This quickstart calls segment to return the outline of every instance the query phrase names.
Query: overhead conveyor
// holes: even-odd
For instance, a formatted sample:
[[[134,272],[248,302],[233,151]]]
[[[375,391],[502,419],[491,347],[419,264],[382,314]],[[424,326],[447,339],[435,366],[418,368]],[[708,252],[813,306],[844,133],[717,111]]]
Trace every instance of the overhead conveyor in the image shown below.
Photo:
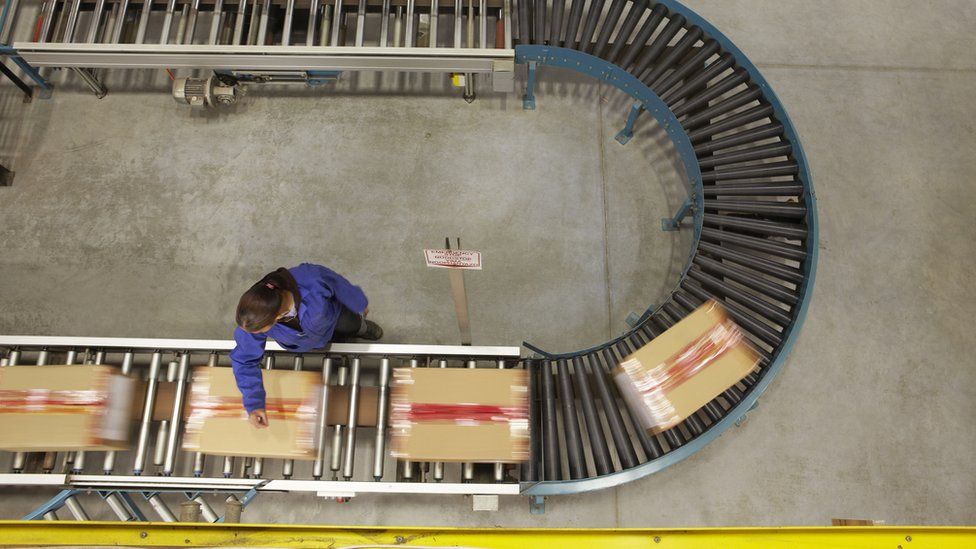
[[[817,259],[816,201],[803,148],[780,101],[754,65],[718,30],[679,2],[604,0],[480,2],[472,12],[462,4],[417,1],[372,3],[228,2],[158,3],[95,3],[103,12],[95,36],[107,36],[102,25],[123,25],[122,37],[143,36],[143,20],[161,21],[182,32],[183,42],[151,46],[108,40],[62,42],[67,21],[93,20],[73,13],[92,5],[54,0],[46,4],[47,24],[41,19],[39,40],[15,44],[6,51],[33,65],[96,68],[102,55],[113,55],[112,67],[169,66],[166,59],[189,60],[199,53],[228,60],[281,55],[301,69],[301,58],[318,59],[306,68],[329,67],[324,57],[370,51],[396,66],[396,59],[423,59],[446,71],[473,72],[473,65],[451,66],[461,54],[492,60],[491,74],[507,59],[527,68],[525,107],[535,107],[534,88],[540,66],[554,66],[586,74],[631,96],[634,106],[617,140],[625,144],[642,118],[653,116],[672,141],[688,177],[688,202],[664,227],[675,227],[688,217],[694,240],[687,264],[668,299],[642,316],[629,331],[603,344],[573,353],[551,354],[530,346],[523,357],[494,352],[442,356],[436,351],[380,351],[358,367],[376,375],[379,355],[417,367],[489,367],[525,368],[531,373],[532,458],[518,470],[444,473],[444,464],[400,464],[396,490],[421,492],[420,486],[451,486],[449,493],[515,493],[536,497],[580,492],[615,486],[661,470],[690,455],[745,418],[779,370],[796,339],[810,300]],[[609,375],[620,359],[661,334],[709,298],[723,303],[762,356],[755,371],[676,427],[654,437],[639,429]],[[51,338],[32,339],[0,338],[8,364],[29,359],[40,362],[45,353],[109,352],[117,362],[136,349],[111,341],[82,343]],[[343,361],[347,374],[333,361],[335,383],[354,381],[352,355],[338,347],[304,358],[305,367],[321,368],[323,356]],[[218,354],[222,362],[226,343],[200,349],[180,344],[139,347],[140,352]],[[373,46],[369,33],[373,22],[399,40]],[[309,484],[313,479],[288,481],[325,495],[342,490],[338,487]],[[466,28],[481,35],[474,49],[456,49]],[[357,466],[348,482],[370,482],[374,468]],[[286,367],[294,357],[277,350],[269,354],[271,367]],[[282,35],[291,43],[321,40],[328,27],[328,46],[281,46]],[[174,475],[196,458],[177,455]],[[79,480],[99,470],[88,458]],[[477,26],[459,24],[465,16],[479,19]],[[239,465],[225,470],[243,481]],[[265,462],[260,478],[274,474]],[[216,13],[216,27],[202,21]],[[145,59],[153,51],[158,57],[148,65]],[[427,70],[403,64],[401,70]],[[223,64],[221,69],[248,69]],[[256,477],[253,464],[246,477]],[[282,21],[287,27],[267,26]]]

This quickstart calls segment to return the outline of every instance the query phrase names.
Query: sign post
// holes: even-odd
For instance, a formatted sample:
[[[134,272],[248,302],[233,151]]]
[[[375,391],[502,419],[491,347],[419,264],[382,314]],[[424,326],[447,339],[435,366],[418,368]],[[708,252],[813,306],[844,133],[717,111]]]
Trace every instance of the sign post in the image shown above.
[[[464,280],[464,270],[482,270],[482,260],[480,252],[468,250],[450,249],[450,242],[448,238],[446,249],[425,249],[424,253],[427,266],[433,268],[444,268],[449,270],[449,280],[460,332],[462,345],[472,345],[467,298]]]

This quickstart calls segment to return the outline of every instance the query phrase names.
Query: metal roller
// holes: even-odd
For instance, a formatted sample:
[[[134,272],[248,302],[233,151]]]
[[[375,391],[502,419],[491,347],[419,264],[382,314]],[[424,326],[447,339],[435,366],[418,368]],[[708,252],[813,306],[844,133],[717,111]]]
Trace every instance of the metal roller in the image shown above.
[[[170,428],[169,420],[165,419],[160,421],[157,430],[155,443],[153,447],[153,455],[152,462],[154,466],[161,467],[165,462],[166,442]],[[78,468],[79,466],[76,462],[75,467]]]
[[[484,49],[488,48],[488,25],[487,21],[488,17],[487,10],[487,0],[479,0],[479,30],[478,34],[479,38],[479,48]],[[503,19],[503,24],[506,28],[509,23],[509,15],[505,8],[506,4],[503,2],[503,9],[501,14],[500,14]]]
[[[697,91],[718,76],[734,66],[734,58],[732,54],[726,52],[722,54],[716,59],[706,66],[704,70],[687,79],[683,82],[679,82],[669,89],[660,95],[662,100],[672,107],[672,111],[677,111],[684,107],[684,104],[678,107],[673,107],[676,102]],[[743,81],[749,79],[746,72]]]
[[[224,19],[223,4],[223,0],[215,0],[212,15],[210,30],[208,36],[207,43],[210,45],[217,45],[220,41],[220,33]]]
[[[764,164],[760,164],[740,165],[728,167],[720,167],[713,171],[709,171],[703,172],[702,177],[703,182],[722,181],[731,181],[746,178],[788,176],[796,175],[798,168],[796,161],[787,161]]]
[[[643,80],[645,82],[649,84],[654,82],[664,75],[668,69],[669,69],[682,59],[701,38],[703,34],[701,29],[697,27],[691,27],[686,32],[673,47],[662,56],[659,62],[655,64],[653,68]]]
[[[782,340],[781,334],[754,318],[748,310],[734,301],[727,301],[687,279],[681,282],[683,289],[703,300],[712,299],[722,304],[731,317],[746,331],[772,347],[778,347]]]
[[[708,59],[715,55],[719,50],[719,46],[717,42],[710,39],[706,39],[690,58],[682,62],[674,71],[660,76],[657,80],[652,82],[649,86],[653,90],[660,92],[671,88],[677,83],[696,71],[703,70]]]
[[[604,20],[592,51],[593,55],[603,58],[603,54],[609,44],[610,37],[621,17],[624,7],[630,0],[612,0],[610,8]]]
[[[746,218],[735,216],[726,216],[709,213],[705,213],[702,218],[705,225],[717,227],[728,227],[741,231],[752,232],[759,235],[781,237],[798,240],[803,240],[807,238],[806,227],[797,224]],[[725,194],[728,190],[716,189],[716,194]],[[750,190],[763,190],[756,187],[749,186],[744,188]]]
[[[320,27],[319,46],[324,47],[332,43],[331,40],[331,33],[333,21],[333,5],[323,5],[321,22]]]
[[[782,326],[790,325],[791,316],[778,307],[767,302],[744,290],[740,289],[696,268],[688,270],[688,276],[697,281],[703,286],[737,301],[757,314]]]
[[[504,481],[505,471],[505,463],[495,463],[493,467],[493,479],[496,483]],[[505,370],[505,360],[498,360],[496,364],[499,370]]]
[[[613,471],[612,462],[607,444],[607,440],[603,432],[598,413],[581,357],[576,356],[572,358],[573,364],[572,376],[575,382],[576,391],[580,398],[585,423],[595,468],[598,475],[606,475]]]
[[[531,0],[522,0],[517,3],[517,11],[519,30],[519,44],[531,44],[531,25],[529,5],[531,4]]]
[[[380,47],[389,47],[389,27],[391,11],[391,0],[383,0],[381,11],[381,24],[379,44]]]
[[[725,200],[707,199],[703,201],[705,210],[713,210],[738,213],[749,213],[780,217],[786,217],[801,218],[806,215],[806,208],[799,205],[795,205],[778,201],[747,201]]]
[[[49,0],[44,7],[44,12],[41,23],[41,28],[38,37],[38,42],[44,43],[47,42],[51,34],[52,29],[58,2],[57,0]]]
[[[566,360],[557,361],[558,394],[562,409],[563,423],[571,479],[578,479],[587,477],[587,468],[580,429],[579,420],[575,403],[575,398]]]
[[[798,182],[755,184],[723,184],[723,181],[718,184],[704,187],[703,192],[705,196],[765,196],[788,197],[801,197],[804,191],[803,186]],[[764,229],[760,227],[752,228],[748,225],[739,226],[763,235],[785,236],[796,239],[805,239],[807,235],[806,229],[794,224],[768,221],[774,224],[784,226],[780,229],[772,228]],[[741,217],[736,219],[747,221],[757,221]],[[729,217],[710,214],[724,218]]]
[[[649,40],[667,13],[667,10],[660,4],[655,4],[640,30],[626,50],[618,65],[625,70],[629,70],[637,57],[645,48]],[[660,94],[661,90],[654,89]]]
[[[349,402],[343,459],[343,466],[342,475],[345,480],[349,480],[353,477],[354,468],[356,432],[358,421],[358,410],[360,378],[360,361],[359,357],[352,357],[350,368],[349,395]]]
[[[731,264],[727,264],[716,261],[706,256],[699,255],[692,261],[703,269],[716,273],[779,301],[794,306],[798,301],[797,296],[787,288],[763,278],[757,276]]]
[[[260,457],[253,458],[252,476],[256,478],[261,478],[263,474],[264,459]],[[274,370],[276,359],[275,355],[269,353],[264,356],[264,370]]]
[[[282,29],[282,38],[281,45],[286,46],[291,45],[291,37],[293,25],[295,4],[295,0],[287,0],[285,10],[285,14]]]
[[[529,448],[529,459],[522,464],[521,481],[538,481],[541,458],[541,436],[539,402],[538,362],[534,359],[527,359],[524,364],[527,374],[529,389],[528,394],[530,435]]]
[[[337,422],[333,429],[332,442],[330,452],[330,469],[333,473],[333,478],[337,479],[341,467],[343,432],[343,426]],[[337,377],[337,384],[341,387],[347,386],[348,382],[348,367],[344,366],[339,366]]]
[[[78,474],[82,473],[84,470],[86,462],[86,452],[82,451],[79,451],[73,454],[73,459],[71,460],[72,466],[71,468],[73,473]],[[94,354],[93,358],[88,349],[86,349],[85,353],[88,358],[85,362],[87,364],[92,363],[96,365],[100,365],[104,363],[105,356],[105,352],[101,350],[97,350]]]
[[[705,84],[712,79],[710,78],[696,87],[686,86],[682,88],[683,93],[676,93],[674,100],[665,100],[671,107],[676,116],[680,118],[706,107],[711,101],[718,100],[728,92],[748,83],[750,74],[743,69],[735,69],[713,82]],[[679,99],[685,99],[679,105],[674,106]],[[688,81],[697,82],[697,77]],[[734,125],[728,129],[735,129],[738,127]],[[707,68],[704,74],[710,72]]]
[[[648,0],[637,0],[631,3],[631,7],[621,26],[620,30],[605,59],[613,63],[622,52],[634,30],[637,24],[643,16],[648,4]]]
[[[437,48],[438,30],[439,4],[439,0],[431,0],[429,27],[428,33],[429,33],[428,47],[433,48]]]
[[[549,41],[549,45],[560,46],[563,41],[562,34],[563,20],[565,8],[565,0],[552,0],[552,15],[550,24]]]
[[[572,0],[565,28],[564,37],[564,43],[556,45],[572,48],[578,48],[577,37],[581,29],[581,25],[583,10],[585,6],[585,0]]]
[[[111,492],[105,496],[105,501],[109,507],[113,511],[120,521],[127,522],[135,520],[135,518],[124,503],[118,494],[119,493]]]
[[[547,5],[546,0],[534,0],[532,7],[532,21],[533,25],[532,40],[532,44],[544,44],[546,40],[545,28]]]
[[[176,516],[170,511],[167,505],[163,502],[158,493],[153,494],[148,496],[147,499],[160,518],[164,522],[177,522]]]
[[[75,496],[69,496],[64,501],[64,507],[66,507],[75,519],[79,521],[91,521],[90,517],[77,500]]]
[[[384,473],[384,466],[386,455],[386,439],[389,404],[389,384],[391,373],[390,359],[384,356],[381,360],[379,372],[379,381],[377,411],[377,422],[374,445],[373,468],[373,478],[377,481],[382,480]]]
[[[182,415],[186,391],[187,378],[189,373],[190,352],[183,352],[180,357],[176,381],[176,385],[173,408],[171,413],[170,426],[166,444],[166,454],[162,474],[166,476],[171,476],[175,468],[180,434],[182,430]]]
[[[453,20],[454,24],[453,32],[454,44],[454,48],[461,48],[463,35],[462,29],[463,11],[463,7],[462,0],[454,0],[454,16]]]
[[[592,41],[595,30],[604,9],[605,0],[591,0],[583,29],[577,49],[586,53],[590,53],[592,49]]]
[[[475,463],[465,462],[461,466],[462,472],[462,481],[472,481],[474,478]],[[470,369],[475,369],[477,366],[477,362],[473,360],[468,360],[465,366]]]
[[[701,143],[693,147],[696,155],[701,156],[709,153],[713,153],[720,150],[757,142],[774,137],[781,137],[783,134],[783,127],[781,123],[777,122],[771,122],[764,125],[744,130],[728,136]]]
[[[554,387],[551,363],[547,360],[543,362],[539,372],[542,391],[542,407],[543,461],[544,467],[543,480],[562,480],[559,452],[559,445],[556,414],[556,391]]]
[[[248,4],[248,0],[239,0],[234,21],[234,27],[233,36],[231,42],[232,45],[239,45],[243,44],[244,38],[244,25],[247,14]]]
[[[322,390],[319,405],[319,411],[317,424],[316,451],[316,455],[313,465],[313,476],[317,481],[323,476],[325,468],[326,441],[328,429],[328,411],[330,387],[329,384],[332,376],[333,364],[333,359],[327,356],[323,359],[322,374]]]
[[[135,42],[136,44],[140,44],[144,43],[150,15],[151,15],[151,9],[153,0],[143,0],[142,9],[141,7]],[[89,37],[89,42],[94,42],[94,31]]]
[[[61,41],[67,43],[72,43],[76,28],[78,22],[78,18],[81,5],[81,0],[72,0],[65,26],[64,35]]]
[[[589,376],[595,386],[597,395],[601,402],[608,425],[621,466],[625,469],[638,465],[638,459],[623,421],[619,407],[608,386],[607,376],[598,363],[599,357],[592,355],[587,355],[584,362],[590,368]]]
[[[762,96],[761,89],[754,87],[745,87],[747,88],[731,96],[712,104],[691,116],[689,116],[681,120],[682,127],[689,131],[709,123],[712,120],[741,107],[761,100]]]
[[[732,115],[692,131],[688,132],[689,138],[694,142],[723,132],[741,127],[754,122],[769,118],[773,113],[773,109],[771,105],[759,105],[746,110]],[[753,177],[749,175],[743,175],[743,177]],[[796,173],[795,169],[789,173]]]
[[[193,40],[195,35],[195,31],[199,13],[200,0],[192,0],[187,19],[185,31],[184,30],[182,43],[189,44],[193,44]]]
[[[685,18],[679,14],[671,16],[658,35],[637,59],[634,67],[631,73],[640,79],[644,81],[644,74],[655,60],[660,56],[675,35],[682,29],[686,22]]]
[[[415,0],[407,0],[405,19],[404,38],[404,47],[414,47],[416,40],[416,32],[414,23],[415,17]]]
[[[673,299],[687,308],[693,310],[700,306],[702,302],[693,296],[681,290],[676,290],[672,295]]]
[[[342,32],[342,25],[346,16],[346,15],[342,10],[342,0],[335,0],[334,8],[332,11],[332,34],[330,44],[333,47],[346,45],[339,43],[339,36]]]
[[[355,47],[361,47],[364,45],[365,33],[365,20],[367,5],[367,0],[359,0],[356,15],[356,32],[354,42]]]
[[[766,239],[748,236],[712,228],[704,227],[701,233],[702,239],[718,243],[730,243],[788,259],[803,260],[806,256],[806,251],[801,247],[773,241]]]
[[[160,44],[168,44],[173,18],[175,14],[176,4],[176,0],[168,0],[160,37]]]
[[[433,462],[433,477],[435,481],[439,482],[443,480],[444,476],[444,462]],[[447,368],[447,360],[438,360],[438,368]]]
[[[729,249],[707,241],[699,242],[699,251],[723,259],[729,260],[767,275],[775,277],[789,283],[800,284],[803,280],[803,275],[798,269],[743,251]]]
[[[315,38],[316,30],[318,26],[318,22],[320,7],[319,0],[310,0],[308,20],[306,30],[306,46],[310,47],[316,45]]]
[[[294,467],[294,460],[290,459],[283,460],[282,469],[282,474],[283,478],[288,479],[293,475]],[[293,362],[293,370],[297,372],[302,370],[304,363],[304,357],[301,355],[295,355]]]

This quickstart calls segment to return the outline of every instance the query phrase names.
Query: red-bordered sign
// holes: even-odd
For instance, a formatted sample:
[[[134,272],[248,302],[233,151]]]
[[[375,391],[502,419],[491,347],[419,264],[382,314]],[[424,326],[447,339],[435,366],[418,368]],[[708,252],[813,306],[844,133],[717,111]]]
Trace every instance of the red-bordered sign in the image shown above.
[[[426,263],[428,267],[459,269],[478,270],[482,270],[482,260],[481,253],[477,251],[465,250],[435,249],[425,249],[424,252]]]

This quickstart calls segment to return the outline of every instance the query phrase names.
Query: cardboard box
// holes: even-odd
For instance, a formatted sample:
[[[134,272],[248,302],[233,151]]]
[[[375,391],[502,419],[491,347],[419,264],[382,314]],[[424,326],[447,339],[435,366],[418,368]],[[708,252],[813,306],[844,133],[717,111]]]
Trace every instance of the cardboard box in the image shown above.
[[[709,301],[636,352],[624,358],[614,372],[614,378],[623,397],[641,426],[654,435],[677,425],[751,372],[757,365],[759,357],[745,339],[741,331],[717,302]]]
[[[529,437],[528,408],[528,379],[525,370],[412,368],[395,368],[393,372],[391,396],[391,414],[392,452],[395,457],[417,461],[465,462],[498,462],[515,463],[528,459]]]
[[[116,368],[102,365],[53,365],[49,366],[11,366],[0,368],[0,449],[11,451],[95,451],[127,448],[132,426],[131,413],[135,381],[120,374]]]
[[[226,456],[245,456],[294,459],[314,459],[317,431],[317,421],[321,384],[321,374],[317,372],[302,372],[278,370],[262,371],[269,424],[268,428],[258,429],[249,424],[231,368],[198,367],[194,369],[189,396],[190,405],[182,449]]]
[[[328,414],[328,425],[347,425],[348,415],[349,386],[329,385]],[[358,427],[375,427],[377,422],[378,388],[374,386],[360,386],[359,393],[357,423]],[[175,396],[176,384],[171,382],[162,382],[158,384],[153,411],[153,421],[170,420]],[[137,422],[141,417],[145,396],[146,382],[138,382],[133,409],[133,417]],[[190,398],[184,402],[183,418],[189,417],[190,411]],[[192,380],[187,390],[187,394],[192,394]]]

